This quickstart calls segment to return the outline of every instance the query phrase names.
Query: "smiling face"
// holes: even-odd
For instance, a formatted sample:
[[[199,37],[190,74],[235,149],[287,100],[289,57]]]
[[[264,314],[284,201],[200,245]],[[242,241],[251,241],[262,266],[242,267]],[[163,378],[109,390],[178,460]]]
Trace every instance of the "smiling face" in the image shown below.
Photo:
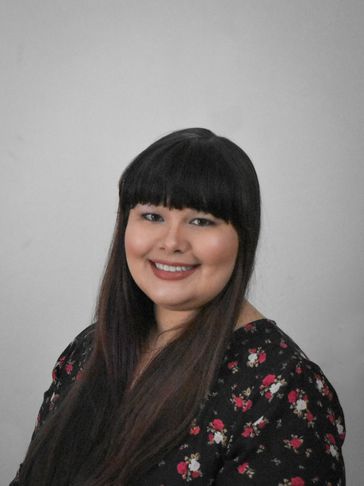
[[[235,228],[223,220],[202,212],[188,208],[181,210],[146,204],[138,204],[130,211],[125,234],[125,250],[128,267],[135,282],[142,291],[154,302],[157,321],[176,322],[182,317],[188,317],[203,305],[213,299],[225,286],[233,271],[238,251],[239,240]]]

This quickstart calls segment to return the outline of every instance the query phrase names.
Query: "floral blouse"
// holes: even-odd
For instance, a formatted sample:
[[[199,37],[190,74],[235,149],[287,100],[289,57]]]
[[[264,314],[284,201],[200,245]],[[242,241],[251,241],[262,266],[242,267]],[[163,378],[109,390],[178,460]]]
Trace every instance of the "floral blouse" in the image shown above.
[[[197,416],[193,419],[188,432],[177,447],[152,468],[140,482],[140,486],[174,486],[188,484],[192,486],[241,486],[245,485],[300,486],[312,485],[345,486],[345,472],[341,448],[345,437],[344,417],[336,392],[317,364],[309,360],[297,345],[271,319],[260,319],[237,329],[233,333],[216,380]],[[91,350],[94,325],[91,325],[78,335],[60,356],[53,370],[53,380],[49,389],[45,392],[33,436],[81,374]],[[16,479],[10,484],[17,485]]]

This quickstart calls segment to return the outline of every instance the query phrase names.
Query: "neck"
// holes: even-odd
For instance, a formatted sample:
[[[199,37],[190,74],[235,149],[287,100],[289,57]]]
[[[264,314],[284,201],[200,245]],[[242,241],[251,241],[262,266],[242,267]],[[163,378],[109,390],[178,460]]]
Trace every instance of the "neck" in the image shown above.
[[[192,316],[194,311],[186,310],[188,311],[175,311],[157,306],[155,306],[154,310],[156,325],[151,331],[149,339],[149,346],[153,348],[156,347],[162,347],[168,343],[172,339],[183,329],[184,325]]]
[[[157,327],[158,333],[162,333],[173,330],[175,328],[179,328],[185,324],[196,312],[195,310],[174,310],[163,308],[160,306],[155,306],[154,311]]]
[[[180,332],[184,325],[192,316],[195,311],[188,310],[184,311],[175,311],[155,306],[154,313],[155,313],[156,325],[151,332],[148,345],[149,348],[160,348],[164,346]],[[241,327],[250,322],[264,317],[248,300],[244,299],[240,315],[235,328]]]

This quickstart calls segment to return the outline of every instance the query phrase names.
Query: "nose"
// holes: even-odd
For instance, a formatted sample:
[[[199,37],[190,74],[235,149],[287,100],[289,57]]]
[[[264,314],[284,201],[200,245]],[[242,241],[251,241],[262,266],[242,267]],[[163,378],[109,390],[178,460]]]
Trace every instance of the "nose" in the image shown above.
[[[159,245],[160,249],[165,251],[168,253],[183,253],[188,250],[189,245],[188,238],[186,232],[180,224],[166,224],[163,230],[160,240]]]

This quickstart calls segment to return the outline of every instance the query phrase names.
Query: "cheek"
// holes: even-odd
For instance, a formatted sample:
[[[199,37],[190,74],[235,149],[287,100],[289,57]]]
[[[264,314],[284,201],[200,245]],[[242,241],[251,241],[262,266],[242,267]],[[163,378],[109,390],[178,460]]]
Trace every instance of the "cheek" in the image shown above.
[[[205,252],[205,261],[207,265],[216,266],[220,266],[226,269],[227,272],[231,272],[234,266],[237,255],[238,249],[238,239],[237,235],[233,234],[227,235],[220,235],[209,239],[206,245]]]
[[[127,226],[124,239],[125,245],[125,249],[127,260],[130,260],[130,258],[136,258],[145,254],[147,250],[147,246],[146,243],[147,239],[141,236],[140,232],[133,230],[133,228]]]

